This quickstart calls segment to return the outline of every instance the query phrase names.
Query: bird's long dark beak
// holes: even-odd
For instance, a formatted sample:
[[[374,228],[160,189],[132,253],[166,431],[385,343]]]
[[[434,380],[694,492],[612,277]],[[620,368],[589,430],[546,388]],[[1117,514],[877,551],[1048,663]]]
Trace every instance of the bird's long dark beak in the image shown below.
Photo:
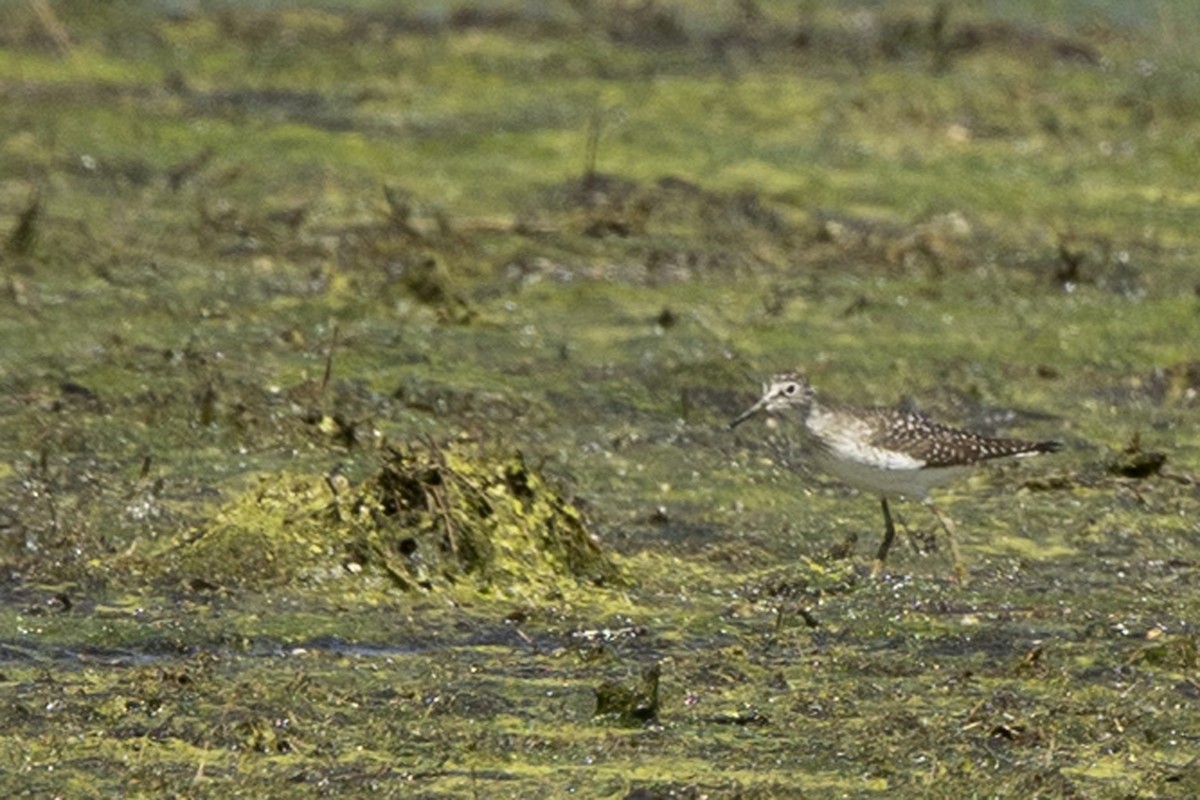
[[[728,430],[732,430],[742,423],[755,415],[764,409],[767,401],[765,397],[743,413],[731,421],[728,426]]]

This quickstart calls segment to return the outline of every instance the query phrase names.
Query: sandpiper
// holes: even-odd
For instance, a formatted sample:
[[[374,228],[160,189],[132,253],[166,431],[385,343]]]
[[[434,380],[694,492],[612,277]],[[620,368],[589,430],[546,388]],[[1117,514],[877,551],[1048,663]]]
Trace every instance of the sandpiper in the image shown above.
[[[730,430],[760,412],[784,414],[789,420],[800,423],[821,468],[854,487],[880,496],[886,532],[877,554],[872,575],[879,575],[896,534],[889,506],[889,497],[904,497],[921,500],[935,514],[948,536],[959,581],[965,581],[966,575],[960,555],[953,521],[930,501],[929,489],[949,481],[978,463],[1004,457],[1029,455],[1059,451],[1063,444],[1055,441],[1034,442],[1007,438],[994,438],[940,424],[921,413],[892,407],[849,407],[819,403],[810,381],[801,372],[784,372],[765,382],[761,399],[729,424]]]

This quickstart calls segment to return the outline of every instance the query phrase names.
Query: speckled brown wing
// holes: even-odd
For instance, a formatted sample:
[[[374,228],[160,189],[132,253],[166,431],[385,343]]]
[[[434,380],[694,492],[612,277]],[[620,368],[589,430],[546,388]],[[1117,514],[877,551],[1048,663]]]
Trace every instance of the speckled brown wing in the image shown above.
[[[905,453],[924,462],[924,468],[952,467],[972,464],[996,458],[1058,451],[1062,446],[1060,442],[1033,442],[1015,439],[989,437],[937,423],[922,413],[881,408],[867,410],[875,429],[871,444],[877,447]]]

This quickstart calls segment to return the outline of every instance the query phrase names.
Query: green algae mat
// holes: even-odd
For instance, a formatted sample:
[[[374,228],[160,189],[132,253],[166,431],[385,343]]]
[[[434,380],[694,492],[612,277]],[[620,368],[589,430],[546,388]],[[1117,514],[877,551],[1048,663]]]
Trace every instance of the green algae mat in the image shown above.
[[[0,787],[6,797],[794,798],[799,797],[1192,797],[1200,793],[1200,269],[1200,14],[1190,3],[642,2],[111,2],[28,0],[0,6]],[[902,403],[985,433],[1064,441],[1063,453],[981,469],[935,495],[958,523],[969,581],[957,582],[935,519],[918,504],[896,504],[905,521],[884,576],[869,577],[881,531],[878,504],[817,471],[787,424],[726,425],[774,371],[802,367],[825,396],[863,404]]]

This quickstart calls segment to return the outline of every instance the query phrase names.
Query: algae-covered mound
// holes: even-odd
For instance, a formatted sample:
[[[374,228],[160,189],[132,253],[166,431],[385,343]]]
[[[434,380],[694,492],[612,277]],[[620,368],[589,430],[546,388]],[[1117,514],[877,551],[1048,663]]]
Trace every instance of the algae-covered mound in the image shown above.
[[[444,447],[426,443],[388,448],[376,473],[355,487],[340,477],[266,476],[223,508],[212,522],[178,539],[162,569],[189,585],[216,585],[260,589],[289,584],[338,582],[343,593],[385,588],[389,584],[405,590],[434,590],[461,583],[487,592],[557,596],[581,584],[604,584],[616,580],[617,568],[590,532],[580,512],[525,461],[521,452],[492,455],[480,447],[458,442]]]
[[[480,588],[504,590],[507,586],[536,584],[552,591],[564,578],[602,584],[616,578],[615,566],[602,550],[577,509],[527,465],[520,451],[496,458],[468,445],[456,444],[442,448],[432,445],[391,448],[380,471],[361,488],[348,516],[365,528],[366,561],[382,567],[401,585],[411,583],[425,588],[470,577]]]

